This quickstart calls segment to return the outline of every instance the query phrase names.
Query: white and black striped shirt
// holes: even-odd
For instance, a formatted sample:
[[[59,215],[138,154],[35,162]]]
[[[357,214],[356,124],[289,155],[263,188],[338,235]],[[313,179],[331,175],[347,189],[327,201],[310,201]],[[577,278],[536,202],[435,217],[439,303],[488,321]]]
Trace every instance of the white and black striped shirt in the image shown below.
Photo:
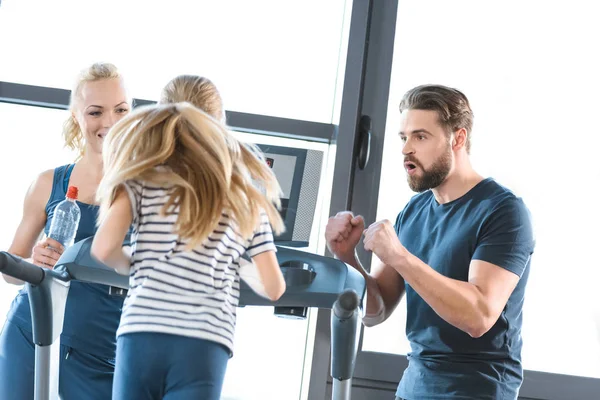
[[[218,226],[205,241],[190,251],[186,249],[186,241],[173,232],[178,210],[165,216],[160,216],[160,211],[169,197],[169,188],[162,188],[138,181],[130,181],[125,184],[132,206],[133,219],[132,254],[130,277],[130,289],[125,301],[117,336],[137,332],[157,332],[204,339],[219,343],[227,347],[232,355],[237,306],[240,294],[239,261],[242,254],[246,253],[251,257],[266,251],[276,251],[268,218],[265,212],[261,213],[261,221],[251,240],[243,239],[237,232],[235,222],[223,213]]]

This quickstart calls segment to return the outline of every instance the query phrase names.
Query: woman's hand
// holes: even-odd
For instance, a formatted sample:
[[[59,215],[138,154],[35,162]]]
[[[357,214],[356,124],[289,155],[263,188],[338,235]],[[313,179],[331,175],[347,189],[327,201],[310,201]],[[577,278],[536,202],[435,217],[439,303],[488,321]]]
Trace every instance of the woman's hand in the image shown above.
[[[64,247],[60,243],[55,240],[50,238],[46,238],[35,245],[32,252],[31,262],[36,265],[45,268],[52,269],[64,251]]]

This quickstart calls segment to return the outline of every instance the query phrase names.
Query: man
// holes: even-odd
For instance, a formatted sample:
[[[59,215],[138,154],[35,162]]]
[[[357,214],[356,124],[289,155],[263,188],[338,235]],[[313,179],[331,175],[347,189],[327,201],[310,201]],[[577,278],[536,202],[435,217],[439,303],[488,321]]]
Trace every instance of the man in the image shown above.
[[[367,282],[367,304],[363,324],[371,326],[384,322],[395,309],[404,293],[407,297],[407,336],[411,344],[407,367],[395,395],[403,399],[516,399],[522,381],[521,350],[522,307],[534,242],[529,212],[521,199],[489,177],[485,179],[472,168],[469,158],[473,114],[466,96],[455,89],[437,85],[418,86],[406,93],[400,105],[404,163],[410,188],[417,193],[398,216],[394,225],[387,221],[376,222],[364,230],[363,218],[344,211],[329,219],[326,230],[327,244],[332,253],[361,272]],[[363,269],[354,250],[364,233],[364,248],[374,253],[381,262],[370,275]]]

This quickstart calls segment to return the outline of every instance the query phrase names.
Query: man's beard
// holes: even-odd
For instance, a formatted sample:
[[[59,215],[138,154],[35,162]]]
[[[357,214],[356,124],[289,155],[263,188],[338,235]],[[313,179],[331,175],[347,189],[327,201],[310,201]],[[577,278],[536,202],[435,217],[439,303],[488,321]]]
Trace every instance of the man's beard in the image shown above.
[[[418,167],[422,169],[422,176],[412,175],[408,175],[407,179],[410,189],[420,193],[437,187],[442,184],[450,172],[452,160],[450,147],[448,147],[447,151],[438,158],[432,166],[428,169],[423,168],[415,159],[407,158],[404,160],[413,162]]]

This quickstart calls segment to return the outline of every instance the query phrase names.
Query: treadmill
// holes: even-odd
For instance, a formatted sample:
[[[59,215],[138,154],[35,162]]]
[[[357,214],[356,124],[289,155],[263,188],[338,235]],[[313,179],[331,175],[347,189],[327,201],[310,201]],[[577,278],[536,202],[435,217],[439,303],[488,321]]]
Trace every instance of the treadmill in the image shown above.
[[[255,294],[246,284],[242,283],[240,290],[240,306],[274,306],[290,310],[309,307],[332,308],[331,319],[331,376],[333,380],[333,400],[349,400],[358,340],[358,331],[360,319],[359,310],[365,291],[364,278],[353,268],[338,260],[278,246],[278,259],[287,284],[286,291],[277,302],[272,302]],[[39,267],[6,252],[0,252],[0,272],[25,281],[30,299],[35,349],[35,400],[55,400],[50,388],[57,388],[58,371],[53,371],[51,347],[61,335],[67,294],[72,280],[108,285],[115,289],[127,290],[129,277],[120,275],[91,257],[90,250],[93,238],[89,237],[77,243],[66,250],[52,270]]]
[[[278,260],[286,282],[286,291],[278,301],[273,302],[256,294],[244,282],[240,281],[240,297],[239,306],[273,306],[276,315],[294,318],[306,318],[308,307],[331,309],[331,375],[333,382],[332,400],[349,400],[357,348],[360,319],[359,310],[365,294],[365,284],[363,276],[353,268],[336,259],[317,255],[297,248],[310,249],[309,244],[318,197],[324,156],[322,151],[258,144],[260,148],[278,180],[283,193],[281,214],[287,230],[275,238]],[[92,258],[89,252],[93,238],[87,238],[73,245],[63,253],[53,270],[38,267],[8,253],[0,252],[0,272],[27,282],[33,326],[33,337],[36,348],[35,400],[51,400],[50,388],[57,391],[58,363],[52,363],[54,355],[51,349],[62,330],[67,294],[72,280],[109,285],[111,294],[125,295],[128,285],[128,277],[120,275]]]

